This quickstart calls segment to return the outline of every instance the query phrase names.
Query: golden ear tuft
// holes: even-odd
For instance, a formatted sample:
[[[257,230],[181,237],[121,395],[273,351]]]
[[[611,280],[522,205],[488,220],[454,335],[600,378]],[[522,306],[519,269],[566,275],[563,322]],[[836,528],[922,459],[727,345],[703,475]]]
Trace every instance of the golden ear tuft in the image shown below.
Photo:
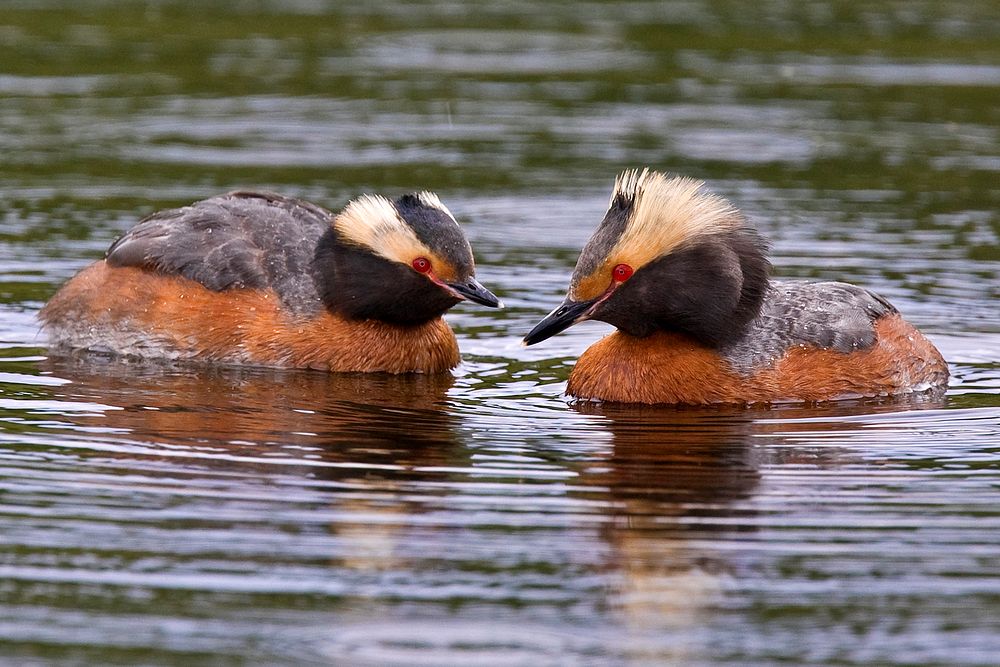
[[[707,191],[703,182],[685,177],[668,177],[658,172],[644,169],[624,171],[616,181],[614,197],[625,197],[633,202],[631,214],[623,232],[607,256],[611,265],[621,262],[627,263],[637,269],[680,246],[703,236],[740,227],[744,221],[737,209],[725,199]]]
[[[607,229],[599,230],[587,245],[592,246],[603,232],[607,237],[606,251],[598,262],[592,257],[587,263],[595,268],[585,275],[575,275],[571,290],[573,298],[592,298],[605,290],[612,281],[611,271],[617,264],[626,264],[636,271],[681,246],[695,241],[700,237],[737,228],[743,225],[743,218],[737,209],[724,199],[707,191],[703,182],[685,177],[670,177],[647,168],[622,171],[618,176],[609,202],[609,210],[617,208],[625,211],[626,218],[620,232],[609,234]]]
[[[417,256],[431,257],[435,254],[418,239],[413,229],[400,218],[395,208],[389,200],[379,195],[366,195],[361,196],[350,202],[340,214],[335,217],[333,224],[343,241],[390,260],[408,264]]]

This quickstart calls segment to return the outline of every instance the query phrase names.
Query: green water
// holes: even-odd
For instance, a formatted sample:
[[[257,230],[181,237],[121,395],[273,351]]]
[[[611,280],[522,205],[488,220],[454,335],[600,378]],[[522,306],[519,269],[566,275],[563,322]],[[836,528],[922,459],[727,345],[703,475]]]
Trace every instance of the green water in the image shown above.
[[[1000,135],[1000,13],[995,2],[367,2],[118,2],[49,0],[0,3],[0,662],[7,664],[299,664],[402,665],[793,664],[994,665],[1000,652]],[[35,314],[61,283],[102,254],[116,236],[147,213],[235,188],[272,189],[337,209],[358,193],[434,189],[462,223],[476,251],[479,277],[508,303],[504,312],[460,306],[448,316],[463,349],[464,362],[450,378],[337,377],[317,373],[133,366],[99,359],[75,362],[48,359]],[[573,361],[609,327],[587,323],[527,350],[519,338],[563,296],[577,253],[600,219],[616,172],[642,165],[701,178],[737,204],[769,239],[778,276],[847,280],[883,293],[940,347],[954,374],[947,396],[754,409],[632,408],[569,404],[562,395]]]

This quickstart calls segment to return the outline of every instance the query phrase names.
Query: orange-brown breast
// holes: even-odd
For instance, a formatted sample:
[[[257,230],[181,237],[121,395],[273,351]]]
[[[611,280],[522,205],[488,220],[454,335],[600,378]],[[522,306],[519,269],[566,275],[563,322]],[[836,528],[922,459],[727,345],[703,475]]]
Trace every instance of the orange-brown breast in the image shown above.
[[[269,291],[242,289],[215,292],[183,277],[162,275],[132,267],[110,267],[101,260],[78,274],[51,299],[40,314],[54,348],[103,348],[115,353],[279,367],[310,368],[342,372],[443,372],[459,364],[459,352],[453,332],[441,318],[416,326],[396,326],[376,321],[353,321],[322,311],[313,318],[283,311],[278,296]]]
[[[629,403],[748,403],[792,400],[819,401],[846,397],[892,395],[947,384],[948,370],[945,361],[931,342],[896,313],[875,322],[877,342],[868,349],[845,353],[811,347],[794,347],[773,364],[748,376],[741,375],[732,369],[717,351],[706,347],[683,335],[662,332],[640,339],[616,332],[590,347],[580,358],[570,377],[567,393],[577,397]]]

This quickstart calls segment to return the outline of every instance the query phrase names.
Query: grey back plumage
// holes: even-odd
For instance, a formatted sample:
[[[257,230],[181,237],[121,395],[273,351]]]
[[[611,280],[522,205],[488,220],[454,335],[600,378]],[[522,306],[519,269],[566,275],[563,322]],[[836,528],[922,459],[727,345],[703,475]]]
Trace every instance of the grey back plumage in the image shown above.
[[[745,334],[722,350],[722,354],[737,371],[748,374],[770,365],[791,348],[801,346],[832,350],[844,353],[870,348],[876,341],[875,320],[898,311],[881,296],[859,287],[841,282],[807,282],[775,280],[771,282],[758,316],[750,322]]]
[[[332,213],[308,202],[271,193],[231,192],[180,208],[161,211],[146,217],[109,247],[106,259],[110,266],[133,266],[190,279],[214,291],[241,288],[274,290],[285,306],[297,313],[316,311],[322,307],[314,281],[311,267],[319,238],[331,225]]]

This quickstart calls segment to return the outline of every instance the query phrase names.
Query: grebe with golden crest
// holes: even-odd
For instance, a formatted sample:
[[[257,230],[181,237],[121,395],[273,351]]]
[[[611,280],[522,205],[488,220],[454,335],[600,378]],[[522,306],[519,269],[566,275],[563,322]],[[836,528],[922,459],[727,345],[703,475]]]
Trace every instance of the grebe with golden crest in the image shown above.
[[[688,178],[667,176],[647,169],[626,171],[618,177],[605,218],[580,254],[565,300],[524,338],[525,345],[540,342],[578,322],[591,319],[610,323],[619,329],[584,351],[571,374],[566,392],[574,397],[631,403],[748,403],[792,400],[811,401],[905,393],[947,385],[948,368],[938,350],[885,299],[865,289],[845,283],[771,280],[765,242],[728,201],[706,191],[703,183]]]
[[[455,336],[441,315],[464,298],[489,307],[500,307],[500,301],[476,280],[472,250],[458,223],[436,195],[428,192],[409,194],[392,200],[376,195],[361,195],[336,216],[315,204],[271,193],[231,192],[176,209],[160,211],[142,220],[111,246],[105,258],[84,269],[59,290],[39,314],[54,351],[89,350],[128,356],[351,372],[438,373],[456,366],[460,358]]]

